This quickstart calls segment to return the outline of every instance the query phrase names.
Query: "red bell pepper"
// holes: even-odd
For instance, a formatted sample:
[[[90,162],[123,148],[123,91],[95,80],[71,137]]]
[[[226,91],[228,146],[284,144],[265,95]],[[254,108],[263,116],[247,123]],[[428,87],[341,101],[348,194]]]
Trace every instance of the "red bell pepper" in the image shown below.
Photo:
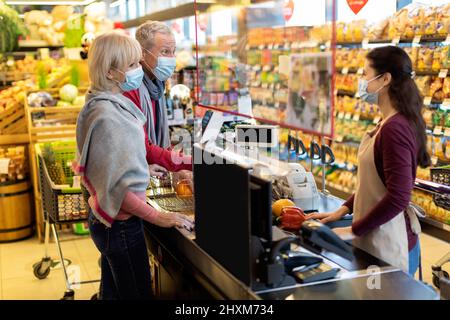
[[[306,219],[306,217],[304,213],[300,208],[296,207],[284,207],[282,210],[281,214],[278,218],[279,226],[283,229],[294,231],[298,231],[300,228],[302,224]]]

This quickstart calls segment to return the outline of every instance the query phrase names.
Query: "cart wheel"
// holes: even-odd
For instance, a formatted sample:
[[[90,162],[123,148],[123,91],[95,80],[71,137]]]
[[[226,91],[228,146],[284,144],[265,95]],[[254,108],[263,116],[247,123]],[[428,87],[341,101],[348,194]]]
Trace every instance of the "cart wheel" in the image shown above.
[[[433,274],[432,280],[433,284],[436,288],[440,289],[440,282],[438,277],[434,275]]]
[[[93,295],[92,296],[90,299],[91,300],[99,300],[98,297],[98,293],[96,293]]]
[[[432,277],[433,284],[434,284],[436,288],[440,289],[440,278],[437,276],[433,274],[433,279]],[[447,271],[443,271],[443,277],[448,278],[446,279],[450,279],[449,273]]]
[[[73,290],[69,290],[65,292],[63,298],[60,299],[62,300],[74,300],[75,298],[75,292]]]
[[[51,269],[50,268],[50,264],[46,264],[46,268],[42,270],[42,267],[45,261],[44,262],[44,259],[34,266],[33,271],[34,275],[39,279],[45,279],[49,274]]]

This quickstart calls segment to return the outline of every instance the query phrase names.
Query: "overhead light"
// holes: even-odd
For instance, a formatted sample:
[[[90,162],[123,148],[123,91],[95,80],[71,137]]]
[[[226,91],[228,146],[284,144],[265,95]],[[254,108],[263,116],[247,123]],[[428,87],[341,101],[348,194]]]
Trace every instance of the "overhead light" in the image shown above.
[[[119,6],[125,3],[125,0],[117,0],[115,1],[110,4],[110,8],[114,8]]]
[[[98,0],[86,0],[76,1],[70,0],[66,1],[62,0],[57,0],[53,1],[49,0],[44,0],[42,1],[38,0],[32,1],[34,0],[7,0],[5,4],[12,5],[63,5],[86,6]]]

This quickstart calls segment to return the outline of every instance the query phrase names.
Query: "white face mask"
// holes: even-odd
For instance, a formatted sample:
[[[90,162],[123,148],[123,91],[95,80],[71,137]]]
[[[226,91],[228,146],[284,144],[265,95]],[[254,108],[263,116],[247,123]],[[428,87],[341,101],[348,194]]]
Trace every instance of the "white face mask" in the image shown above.
[[[157,57],[150,51],[144,48],[143,47],[144,50],[152,55],[156,58],[157,58],[157,66],[154,68],[150,68],[152,72],[157,79],[161,81],[165,81],[171,77],[175,70],[176,66],[176,58],[174,57]]]
[[[385,85],[382,86],[374,92],[372,93],[367,92],[367,90],[369,83],[381,77],[383,75],[381,74],[369,80],[361,79],[359,79],[358,86],[358,93],[360,98],[370,104],[378,104],[379,96],[379,92],[384,86]]]

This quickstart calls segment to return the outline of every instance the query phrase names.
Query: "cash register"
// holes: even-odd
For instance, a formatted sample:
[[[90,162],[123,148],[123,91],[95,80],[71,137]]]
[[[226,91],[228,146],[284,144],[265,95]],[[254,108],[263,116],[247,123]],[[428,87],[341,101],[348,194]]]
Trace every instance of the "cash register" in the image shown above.
[[[352,259],[352,248],[342,240],[326,226],[317,221],[306,221],[297,236],[285,236],[278,239],[274,237],[271,208],[272,200],[272,181],[254,174],[253,165],[257,162],[244,159],[237,161],[239,157],[246,158],[242,155],[236,155],[232,158],[228,158],[228,154],[219,148],[206,150],[201,144],[194,144],[194,185],[195,191],[196,241],[200,247],[243,282],[256,291],[295,285],[297,281],[304,283],[332,278],[338,273],[339,269],[330,267],[323,263],[323,259],[314,254],[293,252],[289,251],[291,243],[308,244],[323,248],[345,258]],[[274,159],[271,164],[267,165],[268,170],[280,171],[280,167],[285,167],[287,163],[279,163],[278,167]]]

